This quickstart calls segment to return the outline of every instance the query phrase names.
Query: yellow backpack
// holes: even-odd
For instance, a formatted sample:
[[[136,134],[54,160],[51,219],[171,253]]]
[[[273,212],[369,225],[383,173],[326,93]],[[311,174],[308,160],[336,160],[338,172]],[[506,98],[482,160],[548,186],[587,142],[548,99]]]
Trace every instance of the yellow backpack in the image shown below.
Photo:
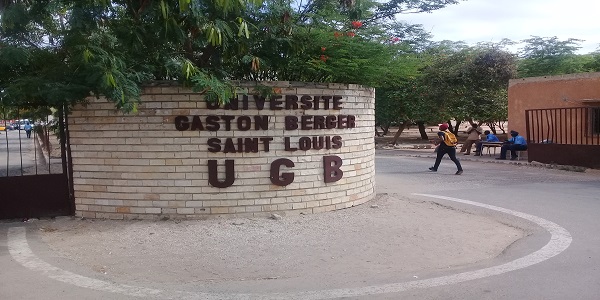
[[[445,130],[444,133],[444,142],[447,146],[454,147],[457,145],[457,139],[455,135],[448,130]]]

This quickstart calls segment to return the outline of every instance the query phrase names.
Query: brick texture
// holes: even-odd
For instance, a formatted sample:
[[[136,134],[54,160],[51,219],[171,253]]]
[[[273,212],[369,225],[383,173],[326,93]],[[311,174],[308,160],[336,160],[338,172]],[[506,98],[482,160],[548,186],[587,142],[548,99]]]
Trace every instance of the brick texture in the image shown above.
[[[90,98],[88,104],[74,107],[69,120],[77,215],[93,218],[128,219],[155,219],[168,218],[197,219],[212,216],[267,216],[274,212],[284,214],[316,213],[351,207],[372,199],[374,195],[374,90],[355,85],[333,84],[315,84],[292,82],[272,82],[260,83],[272,87],[282,96],[280,110],[272,110],[268,98],[262,110],[257,107],[251,94],[255,84],[239,82],[239,99],[249,94],[248,109],[208,109],[203,97],[187,88],[172,86],[154,86],[145,88],[137,113],[123,114],[105,99]],[[317,116],[352,115],[355,119],[353,128],[286,130],[285,116],[296,116],[300,121],[303,115]],[[291,109],[285,109],[285,95],[305,96],[341,96],[341,109]],[[220,130],[178,130],[175,124],[176,116],[186,116],[190,122],[197,115],[207,129],[206,116],[234,116],[231,130],[225,130],[225,121],[219,120]],[[290,151],[285,149],[285,138],[289,138],[291,148],[298,148],[301,137],[328,137],[341,136],[342,146],[338,149],[315,149]],[[209,182],[208,160],[217,160],[218,180],[225,178],[225,160],[234,160],[235,183],[226,188],[213,187]],[[295,163],[293,168],[282,167],[280,172],[294,172],[294,182],[285,186],[274,185],[270,178],[271,162],[284,157]],[[326,183],[323,167],[323,156],[333,156],[342,158],[343,177],[339,181]],[[237,138],[262,138],[271,137],[268,153],[260,143],[257,153],[238,151]],[[241,116],[268,116],[267,130],[255,130],[254,125],[248,130],[238,130],[238,123]],[[220,138],[221,152],[208,152],[210,138]],[[226,138],[232,138],[236,152],[224,153]]]

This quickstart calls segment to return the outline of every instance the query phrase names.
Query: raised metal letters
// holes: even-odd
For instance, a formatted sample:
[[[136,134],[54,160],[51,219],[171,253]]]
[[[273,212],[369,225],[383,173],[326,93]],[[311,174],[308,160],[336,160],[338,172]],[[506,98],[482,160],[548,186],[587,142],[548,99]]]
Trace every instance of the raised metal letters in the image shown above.
[[[234,160],[225,160],[225,178],[223,181],[219,181],[218,177],[217,164],[217,160],[208,160],[208,169],[209,177],[208,182],[213,186],[219,188],[225,188],[230,186],[234,183],[235,179],[234,164]]]
[[[247,131],[269,130],[269,116],[261,115],[248,116],[222,115],[213,115],[201,116],[176,116],[174,119],[176,131],[206,131],[231,130]],[[270,97],[267,108],[271,110],[322,110],[342,110],[342,96],[280,95],[275,95]],[[297,115],[284,116],[284,127],[285,131],[304,130],[352,129],[356,127],[356,117],[352,115]],[[270,146],[273,137],[266,137],[220,138],[212,137],[207,140],[207,150],[212,153],[257,153],[261,151],[269,152]],[[343,144],[341,135],[332,136],[322,135],[318,136],[284,137],[284,151],[316,151],[323,150],[340,149]],[[235,180],[235,165],[234,160],[228,158],[225,162],[225,178],[219,181],[217,160],[208,160],[208,183],[214,187],[223,188],[231,186]],[[289,172],[280,173],[282,165],[288,168],[296,167],[294,162],[286,158],[279,158],[271,163],[270,172],[270,180],[274,185],[286,186],[294,182],[294,172]],[[338,182],[343,176],[341,168],[343,163],[340,157],[333,155],[323,156],[324,183]],[[257,110],[264,110],[267,98],[257,95],[242,95],[231,99],[229,103],[222,107],[226,110],[248,110],[250,101],[253,100]],[[220,104],[207,102],[207,109],[215,110],[220,108]]]
[[[286,158],[282,158],[276,160],[271,163],[270,174],[270,179],[273,184],[280,186],[284,186],[288,185],[292,183],[294,179],[294,173],[283,173],[282,172],[280,176],[280,169],[282,165],[287,166],[285,167],[291,168],[295,166],[294,162]]]

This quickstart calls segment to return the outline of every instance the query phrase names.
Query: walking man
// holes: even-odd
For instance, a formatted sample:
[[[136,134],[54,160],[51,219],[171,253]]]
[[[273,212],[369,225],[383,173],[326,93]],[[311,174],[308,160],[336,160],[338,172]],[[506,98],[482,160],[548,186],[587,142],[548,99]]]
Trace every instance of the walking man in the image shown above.
[[[26,133],[27,138],[30,138],[31,137],[32,125],[28,122],[26,122],[24,126],[24,129]]]
[[[439,145],[437,149],[437,155],[436,160],[434,166],[429,168],[430,171],[436,172],[439,166],[444,155],[447,154],[450,158],[456,165],[458,170],[454,175],[462,175],[463,171],[462,167],[459,161],[456,157],[456,151],[457,139],[455,135],[448,130],[448,125],[444,123],[439,126],[439,130],[438,134],[439,140]]]

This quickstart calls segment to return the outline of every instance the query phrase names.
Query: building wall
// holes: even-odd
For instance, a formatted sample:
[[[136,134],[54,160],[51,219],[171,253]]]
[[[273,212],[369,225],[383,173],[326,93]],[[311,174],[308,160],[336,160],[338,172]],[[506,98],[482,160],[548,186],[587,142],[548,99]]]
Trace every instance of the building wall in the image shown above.
[[[370,200],[374,195],[374,90],[355,85],[267,82],[281,97],[271,110],[271,100],[267,99],[263,109],[259,109],[252,95],[254,84],[241,82],[238,97],[241,101],[246,94],[249,100],[247,110],[240,102],[238,109],[208,109],[203,96],[186,88],[174,86],[155,86],[145,88],[136,113],[124,114],[114,109],[114,104],[102,99],[90,99],[87,105],[77,105],[69,117],[69,128],[73,161],[76,215],[90,218],[131,219],[185,218],[194,219],[217,215],[256,216],[267,216],[274,212],[281,214],[315,213],[351,207]],[[328,108],[293,108],[294,95],[301,99],[305,95],[313,98],[326,96],[330,103]],[[323,116],[329,125],[343,128],[319,129],[322,125],[306,122],[304,128],[293,129],[293,124],[286,124],[286,118],[302,120],[302,115],[308,121],[317,121],[313,116]],[[232,160],[234,165],[234,182],[228,187],[214,187],[212,183],[226,184],[226,160]],[[323,149],[292,150],[312,143],[312,137],[323,137]],[[268,120],[267,128],[252,124],[248,130],[248,117],[261,119],[266,116]],[[217,163],[217,178],[209,179],[209,160]],[[279,159],[289,159],[295,166],[278,166],[272,163]],[[287,176],[279,173],[294,173],[293,182],[281,185]],[[335,172],[335,156],[343,161],[340,169],[343,173]],[[251,143],[241,151],[238,142],[239,137],[243,145],[248,137]],[[208,116],[220,119],[218,131]],[[230,131],[225,128],[227,115],[232,118]],[[254,138],[262,138],[255,149]],[[326,163],[333,168],[328,172],[324,171]],[[290,105],[286,108],[286,96],[290,97]],[[336,108],[333,104],[334,96],[339,102]]]
[[[515,130],[525,137],[526,134],[526,122],[525,111],[529,109],[556,108],[564,108],[590,106],[600,106],[600,73],[581,73],[565,75],[524,78],[510,80],[508,92],[508,114],[509,118],[508,122],[509,130]]]

